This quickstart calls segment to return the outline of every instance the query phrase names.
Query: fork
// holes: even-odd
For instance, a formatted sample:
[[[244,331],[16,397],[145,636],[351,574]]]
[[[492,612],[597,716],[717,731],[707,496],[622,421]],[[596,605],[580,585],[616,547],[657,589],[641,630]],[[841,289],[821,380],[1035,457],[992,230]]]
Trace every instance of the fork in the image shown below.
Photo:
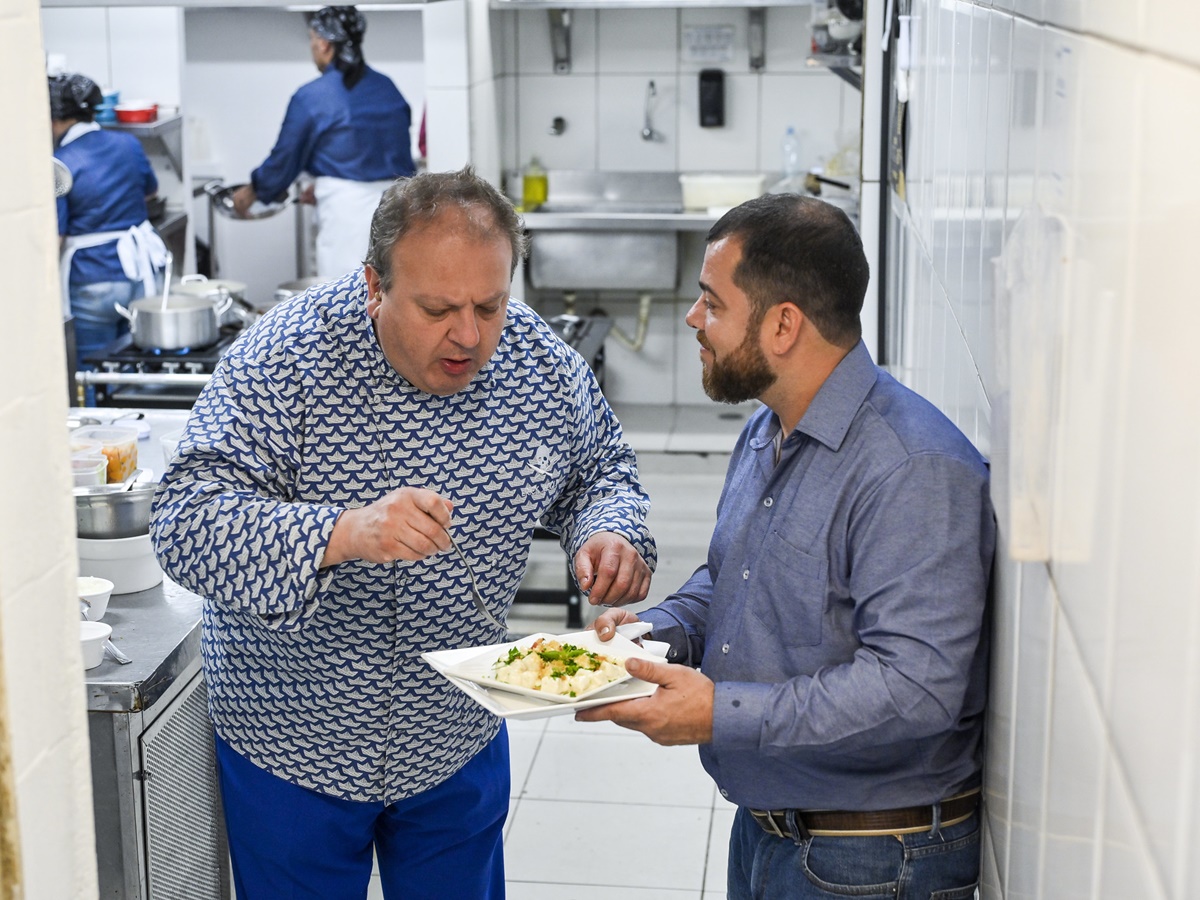
[[[471,588],[472,600],[479,611],[490,623],[503,630],[507,636],[507,627],[494,617],[485,604],[479,591],[475,575],[469,562],[451,535],[450,540],[452,548],[461,560],[468,575]]]

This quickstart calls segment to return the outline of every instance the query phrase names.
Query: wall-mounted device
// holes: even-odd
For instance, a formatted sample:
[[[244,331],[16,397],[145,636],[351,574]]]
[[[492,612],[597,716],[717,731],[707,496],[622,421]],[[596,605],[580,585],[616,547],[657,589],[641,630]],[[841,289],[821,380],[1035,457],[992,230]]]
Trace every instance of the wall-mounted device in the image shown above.
[[[700,126],[705,128],[724,127],[725,121],[725,72],[720,69],[702,69],[699,74],[699,112]]]

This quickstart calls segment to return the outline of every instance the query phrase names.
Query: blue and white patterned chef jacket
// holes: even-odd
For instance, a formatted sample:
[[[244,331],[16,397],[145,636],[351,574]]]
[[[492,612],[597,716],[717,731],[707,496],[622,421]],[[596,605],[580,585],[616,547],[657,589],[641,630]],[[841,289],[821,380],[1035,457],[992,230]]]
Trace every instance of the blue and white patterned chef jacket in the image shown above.
[[[394,802],[435,786],[453,775],[499,731],[499,722],[422,661],[422,652],[505,640],[473,607],[466,568],[454,553],[387,565],[352,560],[320,571],[322,555],[340,511],[369,503],[404,485],[432,489],[453,502],[452,534],[474,568],[483,597],[497,618],[503,618],[523,578],[533,529],[540,523],[559,534],[571,557],[598,530],[622,534],[653,568],[656,548],[644,522],[649,503],[637,477],[635,457],[585,361],[525,304],[512,299],[497,352],[465,389],[448,397],[431,396],[410,384],[386,362],[366,312],[366,285],[361,270],[276,306],[232,346],[199,398],[154,504],[150,530],[159,559],[170,578],[205,598],[202,631],[203,664],[215,730],[243,757],[291,782],[349,800]]]

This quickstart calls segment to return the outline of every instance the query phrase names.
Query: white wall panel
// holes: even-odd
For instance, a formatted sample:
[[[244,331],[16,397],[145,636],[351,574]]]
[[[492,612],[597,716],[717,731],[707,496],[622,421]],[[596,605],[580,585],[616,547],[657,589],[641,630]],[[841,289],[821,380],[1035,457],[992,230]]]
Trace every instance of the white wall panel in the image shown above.
[[[1200,67],[1196,66],[1194,12],[1136,3],[1081,4],[1072,0],[1000,0],[978,4],[917,2],[919,47],[910,120],[909,206],[895,220],[906,230],[905,296],[892,297],[903,375],[983,445],[990,435],[994,494],[1002,530],[998,567],[987,773],[988,805],[983,897],[1186,898],[1195,893],[1200,825],[1200,515],[1200,424],[1182,411],[1200,408],[1192,345],[1200,326],[1191,262],[1200,243],[1200,176],[1194,163],[1200,150]],[[983,133],[982,161],[965,135],[946,136],[966,124]],[[977,82],[986,19],[986,90]],[[983,172],[980,201],[971,190],[975,172]],[[971,23],[968,46],[959,41],[965,20]],[[967,223],[979,216],[977,240]],[[974,119],[982,95],[987,113]],[[1022,513],[1007,510],[1014,495]]]
[[[678,40],[678,13],[672,9],[634,10],[598,10],[597,34],[598,38],[597,69],[602,74],[675,75],[677,68]]]

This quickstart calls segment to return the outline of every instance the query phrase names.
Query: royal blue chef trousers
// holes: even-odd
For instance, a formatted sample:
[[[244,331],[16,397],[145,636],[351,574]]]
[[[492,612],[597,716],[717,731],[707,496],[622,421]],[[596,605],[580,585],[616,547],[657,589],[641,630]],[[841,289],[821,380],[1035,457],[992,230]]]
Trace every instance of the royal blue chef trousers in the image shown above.
[[[266,772],[239,755],[218,737],[216,741],[217,766],[229,841],[237,900],[365,900],[375,851],[385,897],[415,900],[504,900],[504,888],[502,833],[511,788],[507,731],[503,726],[495,739],[451,778],[430,790],[392,804],[343,800],[301,787]]]

